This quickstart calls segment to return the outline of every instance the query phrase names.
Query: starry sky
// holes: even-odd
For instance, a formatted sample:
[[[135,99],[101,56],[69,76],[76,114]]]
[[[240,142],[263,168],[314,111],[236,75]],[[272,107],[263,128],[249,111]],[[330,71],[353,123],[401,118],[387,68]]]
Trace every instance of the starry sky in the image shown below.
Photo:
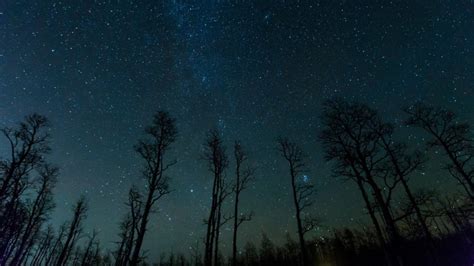
[[[55,194],[57,206],[52,219],[56,225],[69,218],[72,203],[83,193],[88,197],[90,206],[86,229],[99,228],[103,246],[113,248],[119,220],[126,211],[123,204],[131,184],[140,185],[140,162],[132,147],[151,120],[153,113],[160,109],[168,110],[177,120],[179,137],[169,156],[179,161],[171,171],[173,193],[159,203],[160,212],[151,219],[144,247],[154,259],[162,252],[178,251],[186,253],[204,234],[203,220],[208,210],[211,179],[205,163],[199,159],[206,133],[210,128],[219,128],[229,151],[234,140],[239,139],[248,150],[251,164],[258,168],[255,182],[242,196],[242,210],[255,210],[255,220],[242,226],[242,244],[264,231],[276,242],[284,239],[285,232],[296,233],[286,167],[276,151],[275,139],[280,135],[296,139],[309,156],[308,180],[315,183],[319,192],[312,210],[329,227],[358,224],[365,219],[360,197],[352,185],[330,177],[330,165],[325,162],[317,139],[321,102],[332,97],[341,97],[365,102],[376,108],[390,121],[396,122],[403,118],[399,108],[419,100],[452,108],[466,121],[474,121],[474,2],[462,0],[361,1],[327,0],[261,0],[57,1],[8,0],[0,2],[0,125],[12,125],[28,113],[37,112],[50,117],[53,151],[49,159],[62,169]],[[439,188],[453,186],[452,180],[439,171],[439,164],[435,164],[417,178],[415,184]],[[420,147],[425,139],[419,131],[403,129],[399,137]],[[223,244],[229,245],[230,230],[225,229]]]

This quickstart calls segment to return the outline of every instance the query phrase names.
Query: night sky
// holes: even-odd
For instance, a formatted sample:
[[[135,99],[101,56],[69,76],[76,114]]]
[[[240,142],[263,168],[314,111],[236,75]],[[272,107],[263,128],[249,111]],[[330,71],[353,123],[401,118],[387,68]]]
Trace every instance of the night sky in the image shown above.
[[[7,1],[0,2],[0,125],[9,126],[35,111],[50,118],[53,151],[49,159],[62,169],[55,193],[57,206],[52,220],[57,225],[70,218],[72,204],[82,193],[88,197],[90,207],[85,231],[98,227],[103,245],[111,249],[116,238],[119,220],[126,212],[124,204],[131,184],[143,185],[139,172],[142,164],[132,148],[158,109],[168,110],[177,120],[179,136],[169,157],[178,159],[178,163],[170,172],[174,192],[158,203],[161,211],[150,220],[144,248],[150,250],[149,258],[157,258],[161,252],[180,251],[188,255],[188,248],[205,235],[204,222],[210,202],[211,176],[200,156],[207,131],[215,127],[220,130],[230,152],[234,140],[239,139],[248,150],[252,165],[258,167],[255,183],[242,196],[242,210],[255,210],[255,220],[243,225],[240,246],[247,240],[259,241],[258,235],[264,231],[276,242],[283,240],[286,232],[296,234],[287,170],[276,149],[275,139],[280,135],[295,139],[309,155],[309,180],[315,183],[319,191],[312,210],[323,222],[322,233],[330,227],[355,226],[365,221],[362,199],[353,185],[331,177],[331,166],[323,160],[321,147],[317,140],[321,102],[332,97],[343,97],[367,103],[381,111],[388,121],[397,122],[404,118],[399,109],[419,100],[448,107],[459,113],[463,119],[474,123],[474,2],[461,0],[353,1],[265,0],[165,0],[144,2],[119,0],[99,1]],[[457,188],[436,161],[414,179],[412,183],[447,190]],[[425,139],[419,130],[402,128],[399,137],[421,147]],[[230,244],[230,223],[229,230],[225,230],[223,244]]]

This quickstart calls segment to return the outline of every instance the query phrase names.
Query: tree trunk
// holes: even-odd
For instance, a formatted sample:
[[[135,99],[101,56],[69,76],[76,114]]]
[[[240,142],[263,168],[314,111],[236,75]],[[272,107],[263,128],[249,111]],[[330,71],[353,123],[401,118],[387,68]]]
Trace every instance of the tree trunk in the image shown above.
[[[141,221],[140,228],[139,227],[137,238],[132,256],[130,264],[133,265],[138,265],[140,253],[140,250],[143,242],[149,215],[151,210],[153,198],[154,191],[150,190],[148,194],[147,200],[145,206],[143,214]],[[148,188],[151,189],[153,188]]]
[[[389,266],[393,266],[398,264],[396,259],[392,252],[388,249],[384,238],[382,230],[376,216],[373,208],[372,208],[370,200],[368,195],[363,185],[362,181],[358,177],[357,183],[361,192],[363,198],[366,204],[366,209],[367,207],[368,212],[376,231],[376,233],[379,243],[383,249],[386,261]]]
[[[302,258],[303,264],[303,266],[308,266],[308,258],[305,240],[304,239],[303,225],[302,224],[301,215],[300,211],[301,211],[297,196],[296,183],[296,177],[293,168],[293,166],[290,162],[291,180],[293,195],[293,199],[296,211],[296,215],[299,239]]]
[[[234,209],[234,225],[233,232],[232,251],[232,266],[236,266],[237,264],[237,240],[238,220],[238,214],[239,194],[239,177],[237,177],[237,179],[236,184],[237,184],[235,200]]]
[[[220,233],[221,213],[221,200],[219,200],[217,209],[217,213],[215,229],[215,241],[214,260],[214,265],[217,266],[219,265],[219,260],[218,256],[219,248],[219,237]],[[219,192],[222,193],[222,191]]]
[[[211,204],[211,208],[207,225],[206,240],[205,245],[204,264],[207,266],[211,266],[212,264],[212,255],[214,239],[215,224],[215,220],[217,200],[218,178],[217,174],[216,176],[215,174],[213,185],[213,191]]]

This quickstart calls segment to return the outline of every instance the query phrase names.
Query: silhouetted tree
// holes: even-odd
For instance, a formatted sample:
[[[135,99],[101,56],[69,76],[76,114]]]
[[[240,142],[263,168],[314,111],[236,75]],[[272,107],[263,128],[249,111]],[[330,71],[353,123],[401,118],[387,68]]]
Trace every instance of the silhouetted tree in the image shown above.
[[[217,212],[215,224],[214,229],[214,237],[215,241],[214,246],[214,265],[219,265],[222,260],[222,254],[220,254],[219,250],[220,228],[233,218],[231,216],[227,216],[222,214],[222,208],[224,201],[232,192],[230,188],[230,183],[226,182],[225,175],[223,175],[219,183],[218,195]]]
[[[239,142],[235,142],[234,147],[235,166],[236,168],[235,172],[236,178],[233,190],[235,194],[234,203],[234,222],[233,229],[232,252],[232,265],[235,266],[237,265],[237,232],[239,227],[243,222],[252,220],[253,213],[243,214],[245,213],[239,213],[239,207],[240,195],[242,191],[246,189],[249,183],[254,177],[254,169],[247,167],[246,169],[242,169],[243,165],[247,161],[248,157],[246,153]]]
[[[404,110],[410,115],[405,124],[416,126],[421,128],[430,134],[434,138],[427,143],[431,147],[439,147],[445,152],[451,162],[446,164],[446,168],[450,173],[463,187],[470,198],[474,201],[474,170],[471,159],[473,158],[474,154],[473,140],[470,134],[470,126],[466,123],[460,123],[455,113],[441,108],[431,107],[422,103],[418,103]]]
[[[282,260],[283,264],[290,265],[297,265],[300,255],[299,247],[299,243],[296,241],[292,239],[291,235],[287,232],[285,237],[286,239],[283,249],[281,252],[281,257],[283,257],[283,259],[279,259],[280,261]]]
[[[245,246],[244,244],[244,249],[242,261],[243,261],[243,265],[250,266],[258,265],[258,259],[259,257],[257,249],[255,245],[251,242],[246,242]]]
[[[429,224],[432,217],[427,210],[428,206],[433,199],[432,191],[427,190],[423,189],[420,189],[412,193],[412,199],[406,198],[401,199],[398,204],[397,208],[392,209],[397,221],[406,227],[402,230],[409,239],[422,238],[431,241],[435,240],[427,236],[422,227],[419,221],[419,217],[416,215],[415,206],[417,206],[420,211],[423,218],[427,226]]]
[[[74,265],[80,265],[79,260],[80,262],[80,257],[82,253],[82,249],[81,246],[76,246],[75,249],[74,253],[73,251],[73,256],[71,256],[71,259],[68,259],[67,264]]]
[[[390,243],[394,252],[387,252],[387,261],[392,264],[401,264],[401,237],[390,208],[390,202],[394,188],[399,181],[397,177],[390,185],[386,179],[392,176],[386,169],[387,159],[387,154],[380,146],[381,140],[379,134],[372,129],[379,127],[373,124],[380,121],[375,111],[363,104],[346,102],[340,99],[325,101],[322,117],[324,128],[319,136],[324,146],[327,160],[337,162],[333,169],[336,176],[343,176],[356,182],[361,192],[374,225],[381,245],[385,245],[382,231],[374,213],[375,209],[380,210],[383,219]],[[377,178],[383,180],[388,192],[386,196],[377,182]],[[373,206],[365,187],[366,183],[370,188],[375,201]]]
[[[394,131],[394,126],[391,124],[385,123],[379,119],[372,123],[373,129],[380,139],[379,144],[386,153],[388,158],[387,171],[391,172],[400,182],[409,201],[412,209],[416,216],[424,236],[429,243],[429,249],[433,250],[434,240],[426,222],[426,219],[423,215],[416,199],[408,183],[410,175],[421,167],[424,162],[421,153],[417,151],[413,154],[408,154],[407,147],[405,144],[397,142],[393,137]],[[432,254],[433,257],[436,254]]]
[[[102,265],[103,257],[102,258],[101,253],[100,242],[98,241],[96,242],[95,243],[95,248],[92,257],[86,266],[87,265]]]
[[[304,218],[304,211],[313,204],[312,196],[314,195],[315,191],[314,185],[309,182],[303,174],[307,170],[306,167],[305,156],[302,150],[296,143],[284,138],[280,138],[278,141],[279,146],[278,148],[282,157],[288,162],[291,182],[293,201],[295,207],[298,232],[303,265],[309,265],[309,258],[304,235],[316,226],[316,219],[307,215]]]
[[[67,235],[61,251],[57,260],[56,265],[59,266],[66,265],[71,254],[82,232],[82,225],[86,217],[87,205],[85,197],[81,195],[81,197],[76,203],[73,210],[73,216],[72,220],[69,225]]]
[[[218,254],[218,239],[219,229],[221,225],[221,207],[223,200],[230,192],[225,190],[226,184],[224,179],[225,171],[228,166],[228,158],[218,132],[217,130],[211,130],[208,134],[204,147],[204,152],[203,157],[208,163],[208,167],[213,175],[213,185],[210,210],[209,213],[209,217],[206,221],[207,229],[205,240],[204,265],[209,266],[213,265],[213,254],[214,256],[214,263],[218,263],[215,260]]]
[[[46,155],[50,152],[49,141],[50,137],[48,131],[49,123],[46,117],[37,114],[33,114],[25,117],[24,121],[14,128],[6,127],[0,130],[6,139],[7,157],[0,159],[0,264],[4,264],[13,256],[17,263],[31,246],[31,240],[35,239],[33,236],[41,226],[45,216],[51,208],[46,207],[39,210],[37,206],[32,213],[35,202],[32,207],[25,199],[24,195],[41,191],[41,182],[35,182],[35,178],[44,168]],[[50,193],[48,192],[39,196],[38,201],[49,201],[50,197],[44,195]],[[47,184],[48,190],[53,185]],[[26,235],[24,230],[30,231]]]
[[[133,187],[129,190],[127,206],[129,209],[129,211],[120,224],[120,231],[119,235],[120,239],[117,250],[115,252],[115,265],[119,266],[126,265],[130,262],[130,256],[135,244],[136,232],[141,220],[142,214],[142,208],[143,202],[141,196],[136,187]]]
[[[153,207],[156,202],[165,195],[170,193],[169,184],[169,178],[165,174],[168,169],[177,162],[174,160],[168,163],[165,162],[165,156],[171,146],[176,140],[177,132],[175,121],[167,112],[159,111],[154,117],[152,125],[147,127],[145,131],[147,138],[139,141],[135,148],[137,152],[145,162],[142,173],[147,183],[147,192],[143,206],[143,210],[141,217],[140,224],[137,231],[137,237],[130,264],[137,265],[139,261],[141,247],[143,242],[150,213],[153,211]]]
[[[8,141],[10,158],[7,160],[2,160],[0,166],[1,173],[2,173],[0,189],[0,202],[4,203],[5,199],[12,197],[11,193],[14,192],[14,186],[21,182],[24,177],[38,165],[44,161],[43,155],[50,152],[49,141],[50,135],[44,130],[50,125],[46,117],[36,114],[25,117],[25,121],[20,123],[18,128],[3,128],[1,131]]]
[[[40,240],[37,245],[35,251],[32,255],[31,262],[32,265],[42,265],[43,260],[44,260],[49,252],[52,252],[51,246],[54,238],[54,230],[53,228],[50,224],[46,229],[46,231],[41,233],[40,238]]]
[[[275,245],[265,233],[262,233],[262,237],[260,245],[259,256],[259,265],[274,265],[276,262]]]
[[[42,224],[48,219],[48,215],[54,207],[52,190],[55,186],[58,174],[58,168],[49,166],[48,164],[43,164],[39,172],[39,178],[35,181],[40,184],[36,192],[36,196],[33,202],[27,208],[27,220],[23,229],[22,230],[21,235],[18,235],[19,241],[16,245],[16,250],[10,263],[14,265],[17,264],[22,264],[30,250],[35,243],[36,237],[39,235]]]
[[[82,266],[88,265],[92,265],[92,261],[94,260],[93,247],[95,245],[97,245],[96,239],[98,234],[98,232],[94,229],[89,237],[89,240],[85,249],[82,256],[81,263]]]
[[[469,239],[470,238],[469,242],[474,241],[471,222],[474,216],[474,207],[471,202],[466,202],[470,200],[465,200],[461,197],[454,195],[435,195],[434,199],[436,208],[434,212],[442,215],[447,219],[454,231],[456,233],[464,235]]]
[[[234,146],[235,180],[227,181],[226,171],[229,164],[221,136],[217,130],[210,130],[205,143],[203,155],[213,176],[212,198],[207,225],[204,257],[199,252],[199,245],[191,249],[190,260],[180,253],[168,253],[160,258],[160,265],[202,265],[202,258],[206,266],[231,265],[265,265],[269,266],[327,264],[359,266],[366,265],[393,265],[405,263],[412,265],[471,265],[473,260],[472,249],[474,241],[473,222],[474,214],[472,178],[474,170],[471,160],[474,152],[468,124],[458,123],[453,112],[418,104],[405,110],[410,116],[406,124],[420,127],[434,136],[428,146],[442,148],[449,160],[446,169],[462,185],[468,196],[439,194],[430,189],[411,191],[410,178],[425,164],[425,157],[395,139],[394,125],[383,121],[376,111],[365,104],[334,100],[325,103],[322,118],[324,128],[320,136],[327,160],[334,162],[333,174],[355,182],[360,191],[373,225],[369,227],[363,225],[360,229],[335,229],[311,239],[305,235],[319,225],[318,221],[308,213],[307,208],[311,206],[315,189],[306,175],[306,161],[302,150],[297,144],[286,139],[278,139],[278,150],[288,164],[291,179],[292,199],[295,206],[299,242],[294,242],[288,233],[284,244],[276,246],[266,234],[262,235],[260,248],[247,241],[242,255],[237,254],[238,226],[252,218],[252,213],[244,214],[240,210],[241,195],[253,178],[254,170],[248,166],[247,155],[237,141]],[[59,170],[48,163],[46,155],[50,152],[48,131],[49,123],[45,117],[35,114],[28,116],[17,127],[0,129],[6,140],[6,156],[0,160],[0,265],[150,265],[140,252],[150,215],[156,210],[156,202],[170,191],[166,172],[176,161],[166,163],[165,158],[177,135],[175,121],[165,112],[158,112],[154,117],[153,124],[145,129],[146,137],[134,147],[144,162],[143,172],[146,190],[142,193],[134,186],[129,190],[126,214],[120,224],[119,240],[113,253],[102,249],[94,230],[87,240],[80,241],[88,207],[83,196],[74,204],[72,219],[64,223],[56,233],[51,225],[46,226],[54,206],[53,193]],[[223,224],[233,219],[232,255],[225,258],[220,251],[220,237]],[[224,201],[231,195],[235,196],[231,216],[225,215]],[[431,246],[431,254],[427,254],[425,244],[427,240],[435,244]],[[430,258],[441,253],[435,261]],[[114,264],[109,255],[115,256]]]
[[[47,257],[45,257],[45,265],[55,265],[56,260],[59,255],[59,254],[62,250],[63,243],[62,242],[67,232],[67,223],[64,223],[60,226],[58,234],[55,240]]]

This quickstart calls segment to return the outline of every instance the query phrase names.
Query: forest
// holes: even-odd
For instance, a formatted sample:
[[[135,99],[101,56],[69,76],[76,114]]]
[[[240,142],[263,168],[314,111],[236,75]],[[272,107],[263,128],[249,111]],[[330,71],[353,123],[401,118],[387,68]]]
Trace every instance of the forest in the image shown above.
[[[141,160],[141,181],[130,188],[123,203],[127,211],[121,220],[112,222],[118,232],[112,249],[101,243],[99,231],[86,232],[84,225],[90,207],[86,196],[80,197],[71,209],[70,218],[57,228],[51,224],[51,216],[55,206],[54,193],[57,180],[61,178],[59,167],[47,159],[51,151],[49,127],[53,126],[45,115],[30,114],[17,124],[2,128],[0,171],[0,265],[203,265],[207,266],[242,265],[338,265],[473,265],[474,261],[474,159],[474,141],[470,126],[452,111],[425,103],[415,103],[399,111],[405,119],[396,123],[387,122],[378,111],[364,103],[335,98],[325,102],[321,108],[320,131],[315,133],[322,150],[300,145],[297,141],[283,136],[275,139],[275,151],[281,155],[280,163],[286,166],[287,172],[280,174],[287,176],[294,210],[287,215],[294,218],[294,234],[288,234],[284,244],[275,244],[265,233],[254,242],[239,241],[239,230],[242,226],[251,227],[255,213],[243,211],[238,204],[246,200],[246,191],[258,175],[249,162],[249,156],[245,144],[237,140],[230,150],[225,147],[223,137],[217,129],[210,129],[206,138],[202,140],[202,163],[207,164],[212,187],[209,197],[209,212],[202,215],[206,234],[199,237],[199,245],[188,254],[165,254],[158,250],[144,250],[143,243],[147,236],[147,228],[153,223],[161,200],[174,191],[170,184],[169,169],[179,166],[169,153],[177,139],[178,129],[173,115],[163,110],[150,115],[152,122],[137,139],[134,147]],[[325,200],[317,196],[318,186],[301,178],[308,167],[308,152],[321,153],[332,168],[332,177],[341,183],[352,182],[364,205],[368,223],[355,228],[335,228],[327,235],[317,235],[313,232],[321,223],[317,212],[309,211],[315,202]],[[432,188],[415,189],[412,180],[420,177],[420,171],[428,166],[433,168],[459,187],[456,193],[437,191]],[[411,131],[423,134],[426,144],[420,149],[412,147],[396,136],[401,131]],[[222,227],[230,224],[232,232],[231,252],[222,252]],[[162,255],[157,262],[147,258],[150,253]],[[224,202],[231,202],[232,210],[224,210]],[[324,221],[325,225],[331,227],[331,221]]]

